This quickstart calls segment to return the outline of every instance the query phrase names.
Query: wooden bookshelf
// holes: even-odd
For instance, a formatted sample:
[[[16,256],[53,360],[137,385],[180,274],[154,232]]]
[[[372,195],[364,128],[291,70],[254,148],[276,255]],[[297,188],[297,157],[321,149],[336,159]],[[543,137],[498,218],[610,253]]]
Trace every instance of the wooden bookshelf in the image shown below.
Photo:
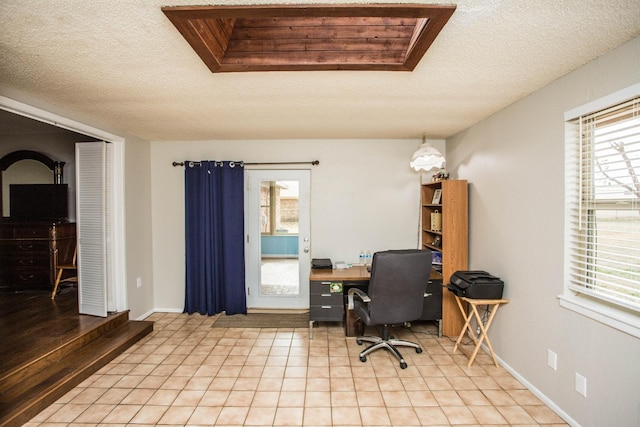
[[[468,184],[466,180],[445,180],[421,184],[421,243],[423,248],[441,252],[442,256],[442,272],[433,272],[432,277],[439,275],[442,279],[443,287],[448,284],[451,276],[455,271],[468,269]],[[457,337],[464,326],[464,319],[457,305],[453,294],[446,289],[443,289],[442,314],[442,334],[451,337]],[[439,231],[432,223],[432,214],[436,212],[441,213],[441,226]],[[434,195],[440,189],[440,200],[434,201]]]

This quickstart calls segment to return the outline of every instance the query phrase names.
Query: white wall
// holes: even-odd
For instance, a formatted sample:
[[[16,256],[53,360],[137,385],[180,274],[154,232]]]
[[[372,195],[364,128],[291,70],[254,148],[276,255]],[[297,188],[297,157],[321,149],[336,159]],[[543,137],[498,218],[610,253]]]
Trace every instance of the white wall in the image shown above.
[[[154,287],[152,259],[152,228],[150,150],[150,142],[128,137],[125,144],[125,212],[127,300],[131,319],[139,319],[151,313],[154,307],[153,303]],[[141,286],[137,287],[139,278]]]
[[[398,248],[418,248],[418,224],[420,175],[409,168],[409,159],[422,140],[410,140],[340,140],[155,142],[151,144],[151,157],[154,287],[156,309],[182,311],[184,304],[184,169],[170,165],[173,161],[194,160],[243,160],[247,162],[305,161],[320,160],[319,166],[305,166],[311,169],[311,256],[321,258],[328,257],[335,261],[355,262],[361,249],[374,251]],[[444,141],[433,144],[443,149]]]
[[[557,297],[563,290],[564,128],[563,112],[640,82],[640,38],[636,38],[618,49],[580,68],[500,112],[447,140],[447,164],[458,176],[470,181],[470,268],[487,270],[505,279],[505,297],[511,300],[496,316],[490,335],[494,349],[502,360],[581,426],[640,426],[640,340],[617,330],[560,307]],[[575,372],[587,377],[587,398],[575,392]],[[547,349],[558,354],[558,371],[547,368]]]

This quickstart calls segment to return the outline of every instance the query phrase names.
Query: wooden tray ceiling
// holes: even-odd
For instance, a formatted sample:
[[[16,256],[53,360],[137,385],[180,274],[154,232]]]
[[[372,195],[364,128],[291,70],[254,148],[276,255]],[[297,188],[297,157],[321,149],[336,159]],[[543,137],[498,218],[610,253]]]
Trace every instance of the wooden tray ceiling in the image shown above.
[[[196,6],[162,7],[163,11],[212,72],[335,70],[368,70],[409,71],[413,70],[455,10],[454,5],[377,4],[373,5],[289,5],[247,6]]]

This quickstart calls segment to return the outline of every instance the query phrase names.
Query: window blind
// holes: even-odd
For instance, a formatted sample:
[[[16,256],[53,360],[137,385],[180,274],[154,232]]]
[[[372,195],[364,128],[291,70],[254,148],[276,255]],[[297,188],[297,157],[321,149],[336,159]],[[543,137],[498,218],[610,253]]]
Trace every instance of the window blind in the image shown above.
[[[577,118],[569,122],[567,127],[566,168],[566,215],[568,260],[567,270],[568,289],[640,312],[640,160],[640,98],[635,98],[616,106]]]

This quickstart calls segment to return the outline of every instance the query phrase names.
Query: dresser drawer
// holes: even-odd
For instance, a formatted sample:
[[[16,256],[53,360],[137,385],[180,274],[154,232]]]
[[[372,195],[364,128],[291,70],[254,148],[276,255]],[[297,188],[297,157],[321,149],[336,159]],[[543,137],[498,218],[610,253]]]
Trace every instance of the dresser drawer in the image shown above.
[[[50,241],[46,240],[40,240],[19,239],[15,240],[7,240],[2,242],[2,253],[10,256],[17,253],[21,254],[28,253],[39,253],[48,256],[50,249]]]
[[[7,282],[8,283],[14,286],[37,286],[48,290],[52,284],[50,274],[45,271],[33,271],[25,270],[19,271],[9,271],[6,278]]]
[[[0,227],[0,238],[12,239],[19,238],[41,238],[46,239],[50,238],[51,234],[49,226],[38,224],[15,224],[12,225]]]

